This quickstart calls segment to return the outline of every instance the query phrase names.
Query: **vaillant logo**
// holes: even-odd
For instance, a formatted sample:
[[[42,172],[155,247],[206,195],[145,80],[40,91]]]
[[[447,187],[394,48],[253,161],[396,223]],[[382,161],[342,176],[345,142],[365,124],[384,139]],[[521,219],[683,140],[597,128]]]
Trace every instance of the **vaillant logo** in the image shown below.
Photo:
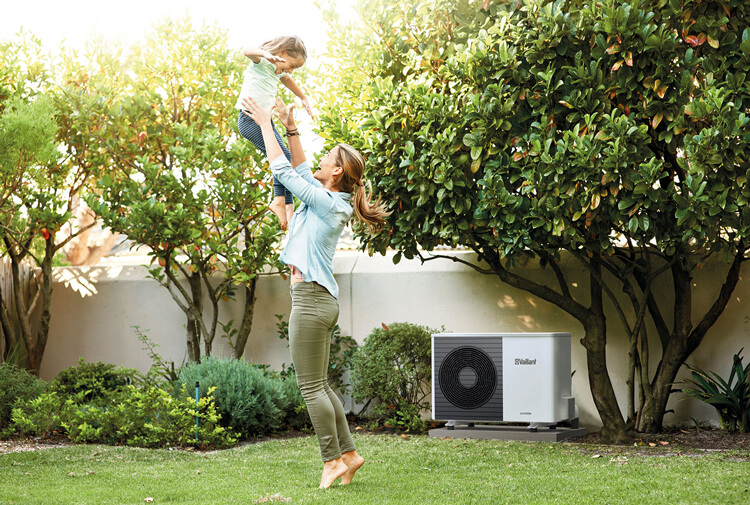
[[[537,361],[536,359],[526,359],[516,358],[515,361],[515,365],[536,365]]]

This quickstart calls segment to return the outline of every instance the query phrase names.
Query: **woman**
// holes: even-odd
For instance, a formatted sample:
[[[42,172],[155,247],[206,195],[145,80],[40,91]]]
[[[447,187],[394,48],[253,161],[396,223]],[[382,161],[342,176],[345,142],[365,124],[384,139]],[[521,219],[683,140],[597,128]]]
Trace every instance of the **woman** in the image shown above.
[[[343,485],[350,483],[355,473],[365,461],[356,451],[341,402],[329,386],[327,376],[331,334],[339,316],[338,287],[333,275],[333,257],[340,234],[354,212],[357,218],[372,230],[380,230],[388,213],[378,201],[372,206],[362,180],[365,166],[363,157],[351,146],[339,144],[321,159],[318,170],[313,174],[303,152],[292,111],[294,106],[287,107],[278,99],[276,103],[277,115],[286,129],[291,155],[290,164],[275,137],[271,121],[271,110],[265,110],[249,97],[242,100],[247,113],[261,128],[273,175],[302,202],[289,224],[289,238],[280,260],[290,266],[292,307],[289,325],[290,350],[300,388],[308,409],[319,443],[324,465],[320,483],[320,488],[328,488],[341,476]],[[353,193],[354,209],[350,203]]]

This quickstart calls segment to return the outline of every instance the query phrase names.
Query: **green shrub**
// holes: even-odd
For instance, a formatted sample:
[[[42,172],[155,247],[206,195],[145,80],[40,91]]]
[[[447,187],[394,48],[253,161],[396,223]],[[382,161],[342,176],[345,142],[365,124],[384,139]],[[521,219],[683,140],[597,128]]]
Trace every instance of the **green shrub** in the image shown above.
[[[683,382],[691,387],[686,387],[681,390],[687,396],[698,399],[714,407],[718,414],[721,429],[725,430],[734,431],[738,429],[742,433],[750,432],[750,364],[743,367],[741,354],[744,348],[733,356],[733,362],[727,381],[715,372],[706,372],[699,368],[684,364],[691,372],[692,378],[687,378]]]
[[[80,443],[122,444],[139,447],[192,446],[200,448],[225,448],[236,444],[236,439],[230,431],[219,425],[219,417],[210,390],[198,402],[182,388],[176,398],[163,389],[149,386],[142,388],[127,386],[120,390],[108,393],[95,404],[84,402],[85,391],[65,400],[56,392],[46,393],[32,400],[23,403],[13,410],[13,427],[21,434],[46,437],[54,431],[65,433],[73,442]],[[196,437],[196,415],[199,423]]]
[[[426,427],[420,415],[423,410],[429,409],[430,404],[426,399],[430,395],[431,361],[431,334],[437,331],[426,327],[408,323],[394,323],[387,327],[374,329],[361,346],[357,348],[352,358],[352,383],[354,400],[360,403],[372,404],[374,413],[386,418],[385,424],[401,431],[421,432]]]
[[[20,433],[24,435],[31,435],[44,437],[61,428],[62,410],[65,403],[57,392],[48,392],[42,394],[35,398],[20,403],[12,410],[12,427]]]
[[[119,368],[112,364],[106,364],[102,362],[86,363],[84,358],[80,358],[78,365],[61,371],[51,384],[50,389],[64,396],[70,396],[84,394],[84,402],[104,397],[110,392],[121,390],[125,386],[139,377],[139,373],[135,369]]]
[[[282,429],[309,430],[312,426],[307,409],[298,385],[295,373],[293,367],[277,371],[265,364],[253,364],[253,366],[263,371],[266,376],[274,380],[278,380],[282,381],[282,388],[286,399],[283,417]]]
[[[214,395],[217,409],[221,416],[223,426],[231,427],[234,431],[244,437],[258,436],[274,432],[283,428],[284,416],[289,400],[286,395],[283,380],[279,377],[271,377],[261,368],[241,360],[207,357],[200,363],[190,363],[180,371],[179,384],[194,391],[195,383],[199,381],[201,396],[210,388],[215,388]]]
[[[202,395],[197,405],[194,397],[188,393],[186,387],[180,388],[178,395],[174,397],[160,388],[150,387],[140,389],[130,386],[128,395],[110,411],[116,427],[115,432],[120,441],[128,445],[141,447],[182,446],[194,445],[200,448],[214,447],[221,448],[229,447],[235,444],[236,439],[231,432],[220,425],[220,416],[215,405],[212,388]],[[197,436],[196,440],[196,415],[198,419]]]
[[[12,410],[20,403],[37,397],[45,391],[46,383],[24,369],[20,368],[13,364],[5,362],[0,365],[0,438],[4,438],[9,435],[12,431],[10,427],[11,421]]]
[[[385,419],[383,423],[386,427],[395,429],[402,432],[423,433],[427,428],[427,423],[421,416],[421,411],[423,406],[412,405],[402,399],[394,406],[389,405],[385,413]]]
[[[78,404],[69,399],[64,409],[60,424],[66,432],[69,439],[76,443],[99,443],[114,444],[123,441],[117,437],[116,428],[111,409],[105,407],[88,404]]]

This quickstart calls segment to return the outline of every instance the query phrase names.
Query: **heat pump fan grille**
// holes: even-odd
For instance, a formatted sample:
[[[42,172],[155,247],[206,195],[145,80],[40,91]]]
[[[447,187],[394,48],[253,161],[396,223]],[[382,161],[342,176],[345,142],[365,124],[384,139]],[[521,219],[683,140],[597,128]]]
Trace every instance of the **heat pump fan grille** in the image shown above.
[[[496,368],[491,358],[482,350],[474,347],[466,346],[454,349],[442,361],[439,372],[439,382],[442,393],[451,404],[463,409],[475,409],[481,407],[489,401],[494,395],[497,382]]]

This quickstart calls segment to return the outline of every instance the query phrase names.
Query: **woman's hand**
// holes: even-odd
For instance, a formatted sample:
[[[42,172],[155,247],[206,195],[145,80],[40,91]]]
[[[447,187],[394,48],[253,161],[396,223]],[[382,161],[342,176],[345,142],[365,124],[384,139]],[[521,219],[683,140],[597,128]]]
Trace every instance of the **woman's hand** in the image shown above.
[[[276,115],[287,130],[296,130],[297,128],[293,113],[295,105],[293,104],[289,106],[286,105],[281,98],[277,97],[276,99],[275,110]]]
[[[271,113],[273,109],[273,105],[269,110],[265,110],[251,97],[246,97],[242,99],[243,113],[250,117],[252,119],[260,126],[271,123]]]

